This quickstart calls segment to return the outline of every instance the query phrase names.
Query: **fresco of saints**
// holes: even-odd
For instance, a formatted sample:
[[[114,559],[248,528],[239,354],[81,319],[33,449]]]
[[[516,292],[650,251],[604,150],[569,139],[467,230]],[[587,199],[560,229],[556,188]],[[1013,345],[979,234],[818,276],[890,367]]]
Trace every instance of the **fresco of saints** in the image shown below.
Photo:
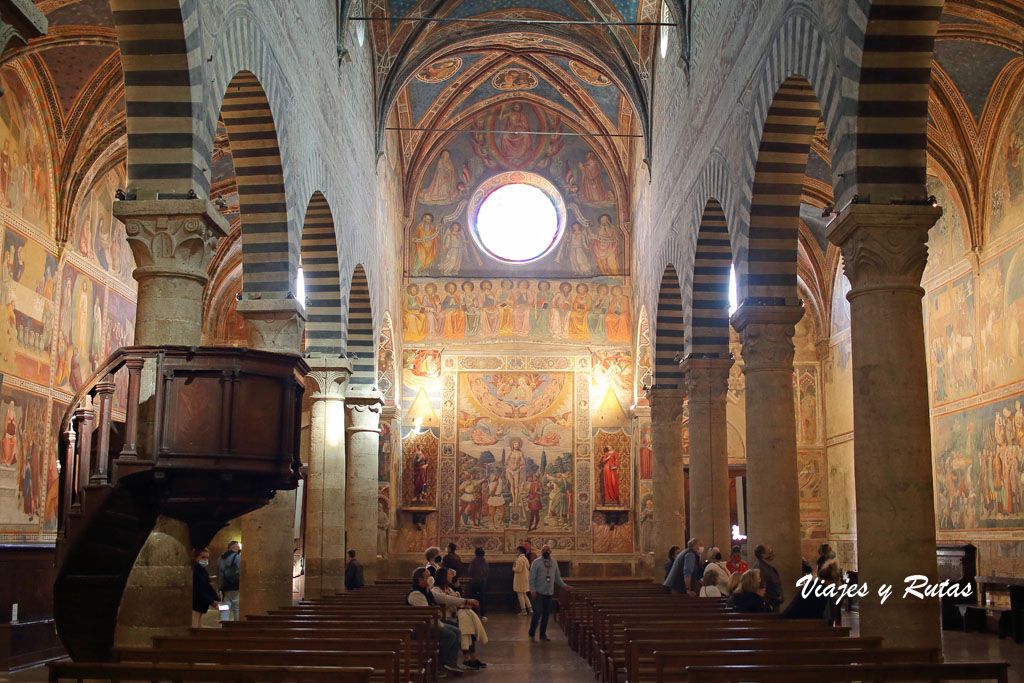
[[[513,318],[514,300],[513,284],[512,280],[505,279],[501,280],[499,290],[497,294],[497,308],[499,312],[498,325],[498,332],[499,336],[512,336],[514,332]]]
[[[497,305],[497,300],[494,295],[493,290],[493,284],[490,280],[485,280],[480,283],[481,294],[480,295],[481,299],[480,336],[484,338],[492,338],[497,334],[500,315]]]
[[[89,210],[90,206],[86,205],[83,214],[83,218],[80,224],[80,229],[78,243],[78,250],[80,254],[87,257],[92,255],[92,248],[94,237],[93,232],[91,215]]]
[[[458,197],[458,191],[456,185],[455,166],[451,159],[449,150],[445,149],[441,151],[432,182],[420,192],[419,201],[425,204],[436,204],[441,205],[448,204]]]
[[[570,507],[572,492],[572,484],[565,472],[554,475],[546,475],[545,477],[550,487],[548,516],[555,522],[568,527],[571,522]]]
[[[423,312],[419,292],[419,284],[410,284],[407,289],[403,310],[403,321],[404,337],[406,341],[415,342],[423,340],[427,334],[427,323],[426,316]]]
[[[466,333],[466,337],[474,337],[478,334],[480,326],[480,321],[479,298],[475,291],[475,286],[473,282],[469,281],[464,281],[461,286],[462,292],[462,309],[465,315]]]
[[[585,340],[589,339],[589,332],[587,322],[587,316],[591,306],[592,299],[589,293],[589,286],[581,283],[576,286],[576,295],[572,302],[568,323],[568,338]]]
[[[519,165],[528,160],[533,153],[533,136],[530,132],[530,123],[519,102],[512,104],[510,109],[506,110],[504,106],[500,109],[498,120],[504,124],[500,137],[499,148],[503,156],[513,165]]]
[[[556,338],[564,339],[568,337],[569,321],[570,313],[572,306],[572,285],[568,282],[562,282],[559,286],[559,293],[554,297],[549,318],[551,335]]]
[[[421,448],[417,448],[414,454],[412,466],[413,468],[413,497],[412,502],[424,502],[423,499],[427,492],[427,474],[429,463],[427,458]]]
[[[604,284],[599,284],[596,289],[596,295],[594,299],[588,315],[588,326],[591,338],[594,340],[601,340],[605,338],[606,332],[606,317],[609,310],[611,301],[608,286]]]
[[[593,272],[593,265],[591,257],[591,240],[589,234],[584,230],[579,222],[574,222],[571,227],[569,242],[570,245],[569,250],[570,264],[575,274],[580,275],[591,275]]]
[[[538,284],[538,291],[534,298],[534,307],[531,325],[534,335],[539,338],[546,338],[550,333],[549,320],[550,322],[550,311],[553,298],[550,291],[551,285],[549,281],[540,281]]]
[[[420,222],[414,229],[412,234],[413,252],[413,261],[411,265],[412,275],[426,275],[434,263],[437,255],[439,237],[437,227],[434,223],[433,214],[424,213]]]
[[[439,264],[439,270],[442,275],[450,276],[458,274],[468,250],[468,237],[459,222],[453,222],[445,231],[441,248],[441,258]]]
[[[422,310],[426,318],[427,328],[427,336],[432,339],[438,338],[443,335],[444,317],[441,307],[441,299],[437,293],[437,285],[433,282],[428,282],[424,287],[424,293],[421,298]]]
[[[522,439],[516,437],[509,440],[510,451],[505,462],[506,467],[505,476],[509,481],[512,491],[512,505],[519,505],[522,487],[525,476],[526,458],[522,450],[523,444]]]
[[[505,498],[503,494],[503,485],[505,481],[496,471],[489,476],[486,486],[487,496],[487,504],[490,510],[491,525],[495,528],[501,528],[503,524],[505,505]]]
[[[443,335],[445,339],[461,339],[465,337],[466,318],[461,302],[457,293],[457,285],[453,282],[447,282],[444,287],[446,294],[441,303],[441,309],[443,317]]]
[[[513,328],[516,336],[523,337],[528,337],[530,333],[531,314],[535,296],[529,291],[529,282],[525,280],[520,280],[517,285],[517,289],[515,293],[513,315]]]
[[[651,479],[653,475],[652,440],[652,428],[650,424],[645,424],[641,431],[639,453],[639,478],[644,479]]]
[[[580,188],[577,196],[585,203],[595,205],[606,205],[614,202],[614,194],[605,187],[602,177],[602,166],[593,152],[588,152],[583,162],[577,163],[580,175]]]
[[[606,335],[609,342],[630,343],[631,339],[631,315],[629,297],[624,295],[621,286],[616,285],[611,288],[611,297],[607,314],[605,318]]]
[[[619,239],[616,226],[612,224],[609,215],[605,214],[600,217],[596,233],[592,238],[592,247],[595,260],[601,275],[616,275],[619,270]]]
[[[3,422],[3,433],[2,442],[0,442],[0,466],[12,467],[16,465],[18,459],[19,441],[18,428],[16,420],[16,411],[14,402],[10,401],[7,407]]]
[[[601,457],[602,479],[603,483],[604,501],[604,505],[620,504],[619,481],[618,466],[619,468],[619,455],[609,446],[605,446]]]

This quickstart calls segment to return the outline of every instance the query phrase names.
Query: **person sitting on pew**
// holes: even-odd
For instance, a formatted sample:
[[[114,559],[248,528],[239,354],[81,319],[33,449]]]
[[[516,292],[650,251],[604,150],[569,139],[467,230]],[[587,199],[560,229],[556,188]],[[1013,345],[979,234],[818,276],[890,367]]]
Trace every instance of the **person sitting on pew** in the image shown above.
[[[220,607],[219,596],[212,586],[209,575],[206,568],[209,562],[209,548],[194,550],[193,565],[192,627],[201,627],[203,617],[208,611],[211,606]]]
[[[731,606],[738,612],[750,613],[770,611],[765,599],[766,591],[762,584],[759,569],[750,569],[742,575],[739,592],[735,593],[730,599]]]
[[[412,577],[412,589],[407,596],[407,603],[412,606],[423,607],[439,604],[446,607],[451,605],[458,606],[471,606],[475,601],[451,597],[439,592],[432,591],[429,586],[428,579],[432,578],[429,573],[427,567],[420,567],[415,570]],[[439,659],[443,667],[448,671],[462,674],[466,669],[458,665],[458,656],[462,635],[458,627],[442,622],[439,637]]]
[[[685,594],[692,597],[697,597],[700,588],[703,571],[703,566],[701,559],[704,549],[703,542],[697,538],[693,538],[687,544],[687,549],[681,554],[677,556],[670,571],[663,584],[675,594]]]
[[[739,592],[742,577],[745,572],[735,572],[730,575],[725,595],[731,599],[726,603],[732,606],[731,597]]]
[[[487,643],[487,636],[479,616],[470,607],[450,605],[444,605],[443,619],[451,625],[458,627],[461,635],[461,647],[463,654],[463,666],[474,669],[486,668],[486,664],[479,660],[475,655],[477,639],[483,643]],[[457,598],[461,599],[456,569],[450,568],[442,568],[437,575],[434,586],[431,591],[439,605],[444,597]]]
[[[681,548],[677,545],[672,545],[669,550],[667,555],[668,561],[665,567],[665,576],[666,580],[671,571],[672,567],[677,556]]]
[[[442,566],[441,549],[435,546],[433,546],[426,549],[425,553],[426,563],[425,567],[429,573],[430,579],[431,586],[436,579],[437,571]]]

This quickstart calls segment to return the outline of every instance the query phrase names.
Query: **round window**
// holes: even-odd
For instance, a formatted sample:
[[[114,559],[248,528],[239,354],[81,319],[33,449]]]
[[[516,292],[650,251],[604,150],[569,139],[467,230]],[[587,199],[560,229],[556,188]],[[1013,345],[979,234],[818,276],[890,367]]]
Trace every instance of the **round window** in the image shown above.
[[[557,243],[563,232],[565,221],[564,203],[556,188],[542,176],[519,172],[509,172],[490,178],[474,192],[469,209],[473,236],[481,248],[491,257],[503,262],[522,263],[534,261],[548,254]]]

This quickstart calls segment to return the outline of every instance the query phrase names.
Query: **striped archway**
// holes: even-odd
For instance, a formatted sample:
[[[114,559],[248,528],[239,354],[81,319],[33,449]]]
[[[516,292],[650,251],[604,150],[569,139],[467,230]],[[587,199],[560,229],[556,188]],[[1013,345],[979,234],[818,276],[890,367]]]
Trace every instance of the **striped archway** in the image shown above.
[[[699,227],[693,264],[693,270],[690,320],[685,339],[687,355],[695,357],[729,357],[729,286],[732,257],[727,221],[721,204],[713,198],[707,202]]]
[[[683,382],[683,374],[678,364],[684,350],[684,326],[681,289],[677,272],[674,266],[669,264],[664,271],[659,289],[655,331],[655,385],[662,388],[669,387],[681,387]]]
[[[127,153],[127,195],[142,200],[161,198],[186,198],[191,190],[201,197],[209,195],[210,178],[204,173],[211,151],[203,140],[201,48],[197,0],[111,0],[110,5],[115,25],[125,85],[125,107],[128,148]]]
[[[349,292],[346,346],[346,353],[353,366],[353,374],[349,381],[353,385],[375,385],[375,376],[373,318],[369,286],[364,267],[360,264],[356,266],[352,276]]]
[[[221,108],[221,115],[227,131],[235,172],[242,228],[243,293],[259,293],[265,298],[285,298],[292,292],[298,266],[298,254],[289,248],[287,209],[283,172],[275,123],[265,91],[255,75],[247,71],[240,71],[230,80]]]
[[[341,288],[337,241],[332,213],[324,195],[318,191],[313,194],[307,209],[302,234],[300,250],[306,302],[305,351],[334,355],[343,354]]]
[[[739,287],[742,299],[751,298],[763,303],[782,304],[797,297],[797,252],[800,202],[810,147],[821,113],[813,88],[803,76],[795,75],[786,79],[777,90],[766,118],[756,161],[751,197],[746,273],[740,273]]]

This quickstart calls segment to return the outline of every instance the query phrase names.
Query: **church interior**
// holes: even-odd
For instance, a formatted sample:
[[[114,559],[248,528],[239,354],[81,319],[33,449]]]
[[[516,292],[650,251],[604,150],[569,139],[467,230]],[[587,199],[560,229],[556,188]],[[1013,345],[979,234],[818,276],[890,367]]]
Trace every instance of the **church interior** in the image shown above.
[[[1024,522],[1024,2],[1017,0],[0,0],[0,615],[0,680],[295,680],[435,680],[445,673],[406,593],[429,548],[454,546],[467,567],[480,548],[487,557],[490,643],[479,647],[493,681],[530,680],[839,680],[852,661],[867,681],[933,668],[930,679],[1024,680]],[[733,614],[724,601],[668,593],[669,550],[694,541],[755,566],[770,545],[784,608],[800,596],[798,580],[824,558],[864,592],[842,602],[841,622],[813,627],[890,653],[810,646],[802,669],[784,618]],[[541,659],[516,608],[517,559],[524,544],[532,556],[548,547],[565,583]],[[203,615],[194,609],[197,550],[210,548],[208,571],[218,592],[230,541],[242,546],[234,616],[223,597]],[[747,653],[688,660],[674,644],[697,639],[695,622]],[[364,617],[415,631],[392,648],[340,633]],[[629,663],[631,618],[673,635],[642,656],[642,672]],[[204,648],[255,623],[269,642]],[[966,593],[905,595],[909,576]],[[352,550],[366,587],[347,585]],[[321,634],[306,648],[285,627]]]

